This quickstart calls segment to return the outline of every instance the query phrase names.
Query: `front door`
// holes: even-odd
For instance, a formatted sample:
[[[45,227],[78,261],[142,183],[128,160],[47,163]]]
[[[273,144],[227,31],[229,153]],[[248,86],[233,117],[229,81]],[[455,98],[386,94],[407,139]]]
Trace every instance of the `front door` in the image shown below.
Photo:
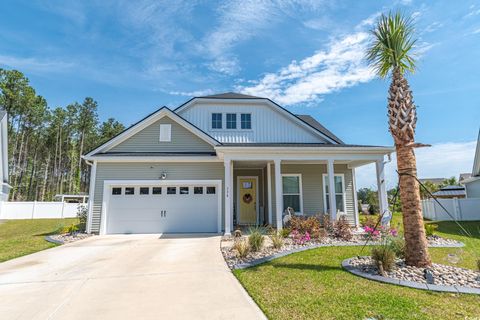
[[[257,220],[257,177],[239,177],[239,200],[239,224],[256,224]]]

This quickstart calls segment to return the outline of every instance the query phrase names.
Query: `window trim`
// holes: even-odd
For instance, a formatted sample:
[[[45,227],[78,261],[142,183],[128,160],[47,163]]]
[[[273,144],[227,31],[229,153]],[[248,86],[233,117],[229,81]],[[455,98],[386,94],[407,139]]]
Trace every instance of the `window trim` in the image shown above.
[[[116,196],[123,195],[123,188],[121,187],[112,187],[111,190],[111,195]],[[113,190],[116,189],[120,189],[120,193],[116,194],[112,192],[114,192]]]
[[[227,117],[223,117],[223,113],[221,112],[211,112],[210,115],[210,129],[213,130],[223,130],[225,126],[224,125],[224,118],[226,118]],[[220,114],[221,116],[221,127],[219,128],[213,128],[213,115],[216,114]]]
[[[136,193],[135,189],[137,188],[133,186],[126,186],[124,189],[124,195],[128,195],[128,196],[133,195],[137,194]],[[133,189],[133,193],[127,193],[127,189]]]
[[[295,173],[296,174],[284,174],[280,175],[282,176],[282,203],[284,203],[284,199],[283,197],[286,195],[299,195],[300,199],[300,211],[295,213],[299,215],[303,215],[304,213],[303,200],[303,189],[302,178],[302,174],[298,173],[299,174]],[[283,190],[283,177],[298,177],[299,179],[299,192],[298,194],[294,193],[284,193]],[[284,204],[281,206],[284,207]],[[283,207],[282,210],[284,210]]]
[[[139,195],[146,196],[146,195],[150,195],[150,187],[142,186],[144,187],[139,187]],[[145,194],[146,193],[142,193],[142,189],[143,189],[145,188],[147,189],[147,193]]]
[[[233,112],[230,112],[225,114],[225,129],[228,130],[238,130],[238,114]],[[228,122],[229,124],[228,117],[230,115],[234,115],[235,117],[235,123],[234,121],[235,127],[233,128],[228,128]]]
[[[336,176],[341,177],[342,181],[342,193],[343,200],[344,212],[339,211],[341,212],[339,213],[347,214],[346,197],[345,175],[344,173],[336,173],[335,172],[334,177]],[[324,173],[323,175],[322,173],[323,197],[324,202],[323,200],[324,213],[328,213],[327,208],[327,194],[326,189],[327,185],[325,182],[325,178],[326,176],[328,179],[328,174]],[[336,192],[335,192],[335,196],[341,194]],[[337,207],[337,211],[338,213],[338,209]]]
[[[240,113],[240,125],[239,129],[242,130],[252,130],[252,113]],[[244,115],[250,115],[250,128],[243,128],[242,125],[243,124],[242,117]]]

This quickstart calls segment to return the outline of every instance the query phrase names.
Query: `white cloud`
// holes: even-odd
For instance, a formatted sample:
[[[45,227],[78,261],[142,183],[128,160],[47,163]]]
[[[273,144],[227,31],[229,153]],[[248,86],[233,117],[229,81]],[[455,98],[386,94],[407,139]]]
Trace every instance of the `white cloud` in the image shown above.
[[[472,30],[472,34],[476,34],[480,33],[480,28],[476,29],[473,31]]]
[[[67,62],[61,61],[54,59],[41,59],[30,57],[25,58],[5,55],[0,55],[0,65],[8,66],[8,67],[20,70],[23,72],[42,72],[53,73],[64,72],[65,70],[73,68],[75,64],[71,62]]]
[[[377,13],[361,22],[357,27],[357,31],[331,41],[326,49],[317,52],[313,55],[298,62],[294,60],[287,66],[274,73],[265,74],[259,81],[253,81],[253,85],[237,86],[237,90],[249,94],[269,97],[282,104],[290,105],[307,102],[316,101],[326,94],[361,83],[370,81],[376,76],[364,60],[364,53],[369,41],[369,35],[364,29],[374,23]]]
[[[205,89],[207,90],[188,91],[172,91],[168,92],[169,94],[174,95],[192,97],[197,97],[201,96],[210,95],[214,93],[214,90],[210,89]]]
[[[419,178],[448,178],[453,176],[458,179],[459,173],[468,173],[472,171],[473,162],[476,145],[476,140],[469,142],[460,142],[458,143],[452,142],[436,144],[431,147],[416,149],[417,167]],[[367,187],[376,189],[376,175],[374,165],[368,165],[356,169],[356,176],[357,188]],[[388,189],[396,186],[398,180],[396,170],[396,157],[392,154],[392,161],[385,166],[385,172]]]

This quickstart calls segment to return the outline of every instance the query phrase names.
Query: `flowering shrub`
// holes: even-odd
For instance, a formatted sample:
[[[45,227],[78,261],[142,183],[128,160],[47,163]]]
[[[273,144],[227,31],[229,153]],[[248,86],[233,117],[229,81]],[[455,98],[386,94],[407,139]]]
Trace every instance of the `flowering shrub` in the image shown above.
[[[385,238],[389,236],[393,237],[397,237],[398,235],[398,231],[394,228],[393,228],[386,226],[376,226],[378,227],[365,226],[364,228],[365,234],[365,238],[367,239],[380,240]]]
[[[303,245],[310,241],[311,240],[311,236],[310,235],[308,232],[302,233],[296,230],[293,230],[290,235],[291,236],[294,243],[298,245]]]

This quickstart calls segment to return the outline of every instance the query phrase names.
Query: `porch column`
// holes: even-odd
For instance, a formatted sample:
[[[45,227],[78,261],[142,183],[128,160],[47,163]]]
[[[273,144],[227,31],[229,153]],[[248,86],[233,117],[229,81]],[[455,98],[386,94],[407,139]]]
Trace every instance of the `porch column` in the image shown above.
[[[378,194],[379,204],[380,214],[384,214],[384,212],[387,217],[389,214],[388,201],[386,187],[384,171],[384,163],[383,159],[381,160],[377,160],[376,163],[377,188]]]
[[[267,199],[268,219],[268,224],[270,224],[271,225],[273,221],[272,220],[272,196],[271,169],[271,163],[269,162],[267,162]]]
[[[336,216],[337,212],[336,203],[335,191],[334,170],[334,160],[330,159],[329,159],[327,163],[328,184],[329,196],[330,213],[330,217],[332,221],[335,221],[337,217]]]
[[[281,230],[283,227],[283,190],[282,186],[281,165],[281,160],[277,159],[275,160],[274,160],[275,182],[275,192],[276,214],[276,224],[277,230]]]
[[[229,159],[225,159],[224,161],[225,173],[224,171],[225,185],[225,193],[224,191],[225,197],[224,206],[225,216],[224,220],[225,224],[224,229],[225,235],[231,235],[232,209],[233,198],[232,177],[233,179],[232,172],[232,161]]]
[[[360,228],[359,215],[358,200],[357,193],[355,168],[352,168],[352,180],[354,208],[354,212],[355,226]]]

